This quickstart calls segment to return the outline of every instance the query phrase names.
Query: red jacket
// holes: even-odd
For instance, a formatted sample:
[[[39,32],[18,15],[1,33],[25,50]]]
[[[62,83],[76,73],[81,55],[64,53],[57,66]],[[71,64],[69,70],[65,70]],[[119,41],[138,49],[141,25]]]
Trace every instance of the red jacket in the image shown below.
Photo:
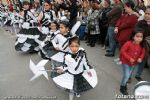
[[[122,46],[120,54],[120,59],[122,62],[122,64],[128,64],[130,66],[136,65],[137,63],[138,58],[141,58],[143,60],[145,53],[145,49],[143,48],[138,44],[133,43],[133,41],[129,41],[127,42]],[[131,63],[130,60],[131,58],[135,60],[135,62]]]
[[[120,17],[116,24],[116,27],[118,27],[118,32],[116,36],[117,41],[118,39],[119,45],[121,48],[125,42],[127,42],[130,38],[136,24],[138,20],[138,18],[135,14],[129,15],[128,14],[124,14],[124,15],[121,16],[123,17]]]

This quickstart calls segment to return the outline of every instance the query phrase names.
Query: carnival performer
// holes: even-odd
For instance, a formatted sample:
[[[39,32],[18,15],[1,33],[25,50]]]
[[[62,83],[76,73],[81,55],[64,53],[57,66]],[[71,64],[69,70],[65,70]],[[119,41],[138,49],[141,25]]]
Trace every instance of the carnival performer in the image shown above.
[[[9,10],[6,6],[5,8],[4,17],[5,15],[4,20],[4,24],[6,28],[5,30],[10,32],[11,33],[12,33],[12,29],[11,26],[12,22],[11,24],[12,20],[11,21],[12,12],[10,11]]]
[[[40,50],[39,53],[41,57],[45,59],[50,58],[53,54],[57,53],[57,49],[55,48],[54,47],[53,44],[55,45],[56,44],[53,40],[53,38],[54,40],[56,36],[60,34],[60,32],[58,28],[59,28],[59,26],[57,22],[56,21],[52,21],[49,26],[50,30],[50,31],[47,36],[45,40],[45,42],[44,40],[42,44],[41,42]],[[53,43],[52,45],[52,40],[53,42]]]
[[[69,100],[73,100],[73,96],[76,95],[74,96],[80,97],[80,93],[81,93],[90,89],[94,88],[97,84],[97,76],[95,70],[89,64],[87,59],[85,50],[84,49],[80,47],[80,42],[78,37],[73,37],[69,39],[69,51],[64,54],[64,57],[62,66],[59,66],[55,67],[55,72],[54,70],[51,74],[51,76],[55,84],[60,87],[63,88],[69,92]]]
[[[57,31],[57,28],[56,22],[51,24],[50,26],[51,30],[51,32],[54,31],[56,31],[56,32],[53,33],[55,34],[51,33],[50,32],[51,36],[50,34],[47,38],[50,36],[50,40],[48,40],[52,43],[50,44],[47,42],[43,42],[45,43],[41,45],[44,45],[41,47],[44,47],[40,50],[43,52],[39,52],[43,54],[41,55],[45,54],[46,58],[49,58],[55,55],[55,56],[59,56],[59,52],[58,54],[59,51],[64,51],[64,52],[68,50],[68,43],[69,39],[71,36],[69,30],[70,30],[69,27],[69,22],[68,20],[64,20],[60,22],[59,25],[59,30],[60,32]],[[55,27],[52,26],[55,24]]]
[[[47,35],[49,32],[49,25],[52,21],[56,19],[56,16],[54,11],[52,9],[51,11],[51,6],[52,6],[50,2],[49,1],[45,1],[44,4],[44,8],[43,6],[44,10],[39,14],[38,19],[39,23],[41,23],[41,31],[42,33]]]
[[[4,22],[4,18],[6,17],[4,13],[4,8],[1,4],[0,7],[0,26],[3,26]]]
[[[33,53],[38,51],[39,49],[39,45],[40,41],[44,40],[41,38],[41,34],[43,34],[38,30],[37,26],[38,26],[37,20],[34,15],[33,12],[32,14],[29,8],[30,8],[30,3],[28,1],[24,1],[23,3],[23,7],[24,11],[22,12],[21,13],[22,17],[23,15],[24,21],[22,27],[22,28],[18,34],[17,35],[16,44],[15,42],[15,47],[16,51],[20,51],[28,53]]]
[[[23,17],[19,14],[17,8],[16,10],[14,7],[13,12],[11,15],[11,24],[13,27],[13,31],[14,29],[15,34],[17,34],[17,29],[19,29],[19,31],[20,31],[22,23],[23,23]]]

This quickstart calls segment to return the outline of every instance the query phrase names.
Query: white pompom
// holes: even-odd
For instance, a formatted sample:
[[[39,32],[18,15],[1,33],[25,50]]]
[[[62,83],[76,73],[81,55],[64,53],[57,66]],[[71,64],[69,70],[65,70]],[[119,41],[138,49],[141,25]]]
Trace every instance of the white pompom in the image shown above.
[[[48,34],[49,33],[49,29],[46,27],[42,27],[42,33],[44,34]]]
[[[61,21],[66,20],[67,20],[67,17],[66,16],[62,16],[60,19]]]
[[[29,23],[28,22],[24,22],[22,26],[22,28],[27,29],[29,29]]]

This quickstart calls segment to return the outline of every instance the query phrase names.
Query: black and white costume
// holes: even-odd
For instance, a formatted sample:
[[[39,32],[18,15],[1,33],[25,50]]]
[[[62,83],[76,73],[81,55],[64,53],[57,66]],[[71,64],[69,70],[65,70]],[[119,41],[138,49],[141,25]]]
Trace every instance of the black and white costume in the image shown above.
[[[48,34],[49,32],[49,25],[54,19],[55,21],[55,12],[52,10],[47,10],[49,11],[45,11],[41,12],[43,16],[41,21],[42,27],[41,33],[42,32],[44,34]]]
[[[95,71],[88,63],[87,56],[86,58],[86,53],[83,48],[79,48],[79,50],[76,54],[72,54],[72,53],[69,49],[69,52],[65,53],[64,56],[63,62],[63,66],[59,67],[58,65],[57,67],[61,68],[65,71],[63,72],[65,73],[59,74],[55,71],[51,73],[51,76],[55,84],[62,88],[63,88],[70,91],[70,90],[75,92],[76,93],[80,93],[88,90],[94,88],[97,84],[98,83],[97,80],[97,76]],[[87,73],[87,72],[91,72],[92,74],[91,78]],[[56,60],[55,58],[54,60]]]
[[[11,23],[13,27],[15,34],[17,34],[17,29],[19,28],[20,31],[21,27],[21,26],[23,22],[23,17],[16,12],[14,13],[12,13],[11,18]]]
[[[39,45],[40,41],[43,41],[44,40],[41,36],[42,33],[39,31],[37,27],[38,25],[37,21],[35,17],[29,10],[25,10],[24,13],[24,21],[22,25],[22,29],[20,31],[17,35],[16,44],[15,42],[15,47],[16,51],[31,52],[38,51],[39,49]]]
[[[65,11],[63,9],[62,11],[58,11],[58,19],[61,19],[64,15],[65,17]]]
[[[17,13],[12,13],[11,17],[12,23],[12,24],[15,23],[23,23],[23,17]]]
[[[6,12],[4,13],[5,15],[4,25],[11,26],[12,22],[11,24],[11,17],[12,13],[10,12]]]
[[[61,62],[62,58],[63,60],[64,52],[68,52],[69,48],[68,46],[69,40],[72,36],[72,34],[71,36],[69,31],[66,36],[65,34],[65,36],[61,34],[57,35],[57,36],[52,42],[54,47],[59,49],[61,52],[59,52],[56,54],[52,56],[51,55],[51,59],[55,60],[56,61]]]
[[[6,17],[2,9],[0,9],[0,25],[3,26],[5,17]]]
[[[54,56],[59,56],[59,51],[68,51],[68,42],[70,38],[70,33],[66,33],[68,34],[64,36],[59,32],[61,31],[55,31],[55,32],[51,30],[49,35],[47,37],[45,42],[42,42],[45,44],[41,44],[41,49],[40,53],[42,58],[50,58]],[[55,48],[59,49],[60,50],[55,50]]]
[[[69,39],[74,36],[69,32],[65,35],[62,35],[67,39],[64,39],[63,42],[61,42],[60,46],[59,44],[59,49],[62,51],[66,51],[64,52],[68,51],[69,48],[68,47]],[[59,38],[60,38],[60,37],[59,36]],[[60,41],[60,40],[59,39],[59,41]],[[62,41],[62,40],[61,40],[61,41]]]
[[[55,39],[58,34],[59,36],[60,31],[58,30],[51,30],[47,36],[45,40],[46,41],[43,41],[40,45],[40,49],[39,54],[40,52],[41,57],[45,59],[45,58],[49,58],[58,52],[59,51],[56,51],[54,47],[56,47],[54,46],[58,44],[55,44],[59,42],[58,41],[54,41],[54,39]]]

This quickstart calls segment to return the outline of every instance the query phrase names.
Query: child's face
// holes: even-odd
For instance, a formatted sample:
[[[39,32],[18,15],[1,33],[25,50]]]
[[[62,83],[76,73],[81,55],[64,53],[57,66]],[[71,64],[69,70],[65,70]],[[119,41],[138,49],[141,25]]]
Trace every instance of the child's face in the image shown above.
[[[124,5],[124,8],[126,13],[130,13],[132,11],[131,8],[126,5]]]
[[[145,19],[148,21],[150,21],[150,9],[146,9],[145,14]]]
[[[110,6],[109,5],[107,1],[104,1],[104,6],[106,7]]]
[[[51,30],[56,30],[57,29],[57,25],[53,23],[51,23],[50,26]]]
[[[77,42],[72,42],[69,46],[70,49],[73,54],[77,53],[79,49],[79,45],[80,46]]]
[[[134,41],[139,44],[140,43],[142,42],[143,38],[143,33],[139,32],[137,33],[136,33],[134,37]]]
[[[29,9],[29,5],[23,5],[23,6],[26,10]]]
[[[50,5],[48,3],[44,3],[44,10],[49,10],[50,9]]]
[[[64,36],[66,32],[67,34],[68,32],[68,28],[67,28],[62,24],[60,24],[60,31]]]

